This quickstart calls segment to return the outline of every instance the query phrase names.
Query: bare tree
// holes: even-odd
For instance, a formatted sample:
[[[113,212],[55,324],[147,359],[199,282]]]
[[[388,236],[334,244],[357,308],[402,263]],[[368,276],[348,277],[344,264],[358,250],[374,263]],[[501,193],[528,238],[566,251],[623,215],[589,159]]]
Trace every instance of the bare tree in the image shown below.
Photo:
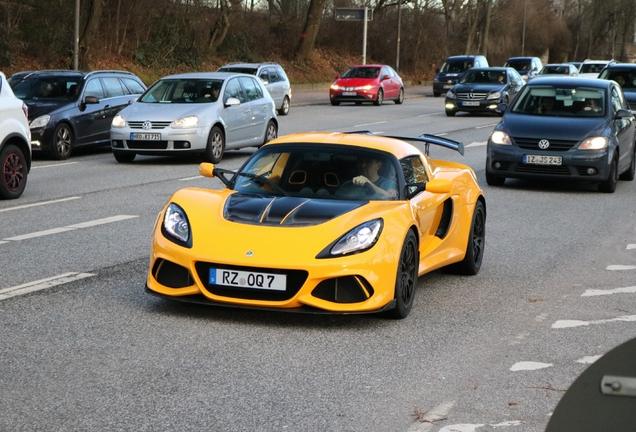
[[[303,62],[307,60],[313,48],[318,33],[323,12],[326,0],[311,0],[304,27],[294,55],[296,61]]]
[[[103,8],[103,0],[90,0],[84,4],[86,4],[88,8],[87,16],[83,31],[81,34],[79,42],[79,70],[86,70],[90,69],[91,57],[91,50],[99,29]]]

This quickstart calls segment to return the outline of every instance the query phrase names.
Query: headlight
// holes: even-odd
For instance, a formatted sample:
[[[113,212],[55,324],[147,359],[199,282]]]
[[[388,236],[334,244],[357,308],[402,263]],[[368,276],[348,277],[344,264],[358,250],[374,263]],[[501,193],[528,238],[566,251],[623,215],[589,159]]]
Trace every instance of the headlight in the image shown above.
[[[330,255],[335,256],[340,256],[366,250],[372,247],[376,242],[381,232],[383,225],[382,219],[378,219],[364,223],[353,229],[338,240],[329,252]]]
[[[452,99],[456,99],[457,97],[453,91],[449,90],[446,95],[447,98]]]
[[[32,129],[39,128],[43,127],[47,125],[50,119],[50,115],[44,115],[37,118],[31,122],[29,126],[31,130]]]
[[[582,149],[595,150],[606,148],[608,145],[608,141],[606,137],[592,137],[585,140],[579,145],[578,149]]]
[[[188,220],[183,209],[172,202],[165,211],[163,223],[164,232],[173,237],[173,239],[183,243],[188,243],[190,239],[190,229]]]
[[[370,85],[367,85],[360,87],[360,89],[365,90],[370,90],[374,88],[376,86]]]
[[[493,144],[504,145],[510,145],[512,144],[510,138],[508,134],[502,131],[494,131],[491,135],[490,139]]]
[[[339,85],[335,84],[332,84],[330,88],[333,90],[338,90],[340,89]]]
[[[494,93],[490,93],[487,97],[487,99],[500,99],[501,97],[501,92],[492,92]]]
[[[197,127],[198,123],[199,120],[197,116],[187,116],[189,117],[184,117],[174,121],[171,123],[171,127],[174,128],[192,128]]]
[[[111,126],[117,128],[122,128],[126,126],[126,121],[122,116],[118,115],[116,115],[113,119]]]

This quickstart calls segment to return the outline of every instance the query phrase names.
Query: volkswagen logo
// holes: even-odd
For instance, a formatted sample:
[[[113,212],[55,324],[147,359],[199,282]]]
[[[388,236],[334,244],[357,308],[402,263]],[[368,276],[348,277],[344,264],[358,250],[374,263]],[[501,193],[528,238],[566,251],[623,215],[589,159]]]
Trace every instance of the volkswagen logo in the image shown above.
[[[546,139],[541,139],[538,143],[538,147],[541,149],[546,149],[550,146],[550,142]]]
[[[152,127],[152,123],[149,121],[145,121],[142,125],[142,129],[146,129],[145,130],[153,128]]]

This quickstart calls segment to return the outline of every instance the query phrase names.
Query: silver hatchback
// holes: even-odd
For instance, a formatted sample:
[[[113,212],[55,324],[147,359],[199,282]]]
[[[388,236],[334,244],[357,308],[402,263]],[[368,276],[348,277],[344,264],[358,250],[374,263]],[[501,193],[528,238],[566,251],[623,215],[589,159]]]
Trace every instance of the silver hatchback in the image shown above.
[[[214,163],[220,162],[226,149],[236,149],[253,146],[258,147],[277,137],[278,125],[274,101],[260,80],[253,76],[244,74],[212,72],[208,73],[190,73],[167,76],[157,81],[135,102],[121,111],[113,120],[111,127],[111,145],[115,159],[119,162],[132,162],[137,154],[150,155],[160,155],[198,153],[203,155],[204,160]]]

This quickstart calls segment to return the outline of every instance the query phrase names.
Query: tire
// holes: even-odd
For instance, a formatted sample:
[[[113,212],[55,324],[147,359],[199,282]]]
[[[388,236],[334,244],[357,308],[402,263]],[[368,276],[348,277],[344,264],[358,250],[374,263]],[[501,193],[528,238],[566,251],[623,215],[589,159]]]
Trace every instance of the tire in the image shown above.
[[[404,89],[402,88],[401,87],[398,96],[398,98],[394,100],[395,104],[403,104],[404,100]]]
[[[446,116],[451,117],[455,116],[456,112],[457,111],[451,110],[447,110],[445,111],[446,115]]]
[[[272,140],[277,138],[277,134],[278,130],[276,123],[272,120],[270,120],[268,124],[266,129],[264,141],[262,145],[266,144],[267,143]]]
[[[0,152],[0,160],[2,164],[3,172],[3,178],[0,182],[0,197],[3,199],[15,199],[21,196],[26,186],[28,173],[27,162],[22,151],[16,146],[12,144],[7,144]]]
[[[625,181],[633,181],[636,175],[636,148],[634,153],[632,153],[632,154],[630,166],[628,170],[620,175],[618,179]]]
[[[435,92],[433,93],[434,97],[440,97],[441,93]]]
[[[331,104],[333,106],[339,106],[340,104],[341,103],[337,101],[333,101],[332,99]]]
[[[497,176],[493,174],[489,173],[486,169],[486,183],[490,186],[503,186],[505,182],[506,178],[505,177]]]
[[[379,88],[376,99],[373,103],[375,106],[379,106],[382,105],[384,99],[383,90]]]
[[[398,264],[395,288],[395,308],[387,311],[386,315],[391,318],[396,319],[403,319],[407,317],[413,306],[418,277],[419,257],[417,239],[413,231],[409,230],[402,247]]]
[[[225,139],[224,135],[222,131],[218,126],[214,126],[211,130],[208,139],[206,150],[204,156],[204,160],[214,164],[218,164],[222,160],[225,147]]]
[[[477,201],[475,205],[465,256],[461,262],[448,266],[448,271],[452,273],[466,275],[476,275],[479,271],[482,263],[485,243],[485,228],[486,214],[484,205],[481,201]]]
[[[286,96],[285,96],[281,107],[278,111],[278,114],[282,116],[284,116],[288,115],[290,108],[290,99]]]
[[[615,157],[612,161],[609,174],[607,180],[604,181],[598,184],[598,191],[606,193],[614,193],[616,189],[618,177],[617,172],[617,161]]]
[[[132,163],[136,156],[136,153],[126,152],[113,151],[113,155],[117,162],[122,163]]]
[[[52,157],[57,160],[65,160],[69,158],[72,152],[74,145],[74,135],[69,125],[65,123],[59,123],[54,132],[52,145],[49,152]]]

